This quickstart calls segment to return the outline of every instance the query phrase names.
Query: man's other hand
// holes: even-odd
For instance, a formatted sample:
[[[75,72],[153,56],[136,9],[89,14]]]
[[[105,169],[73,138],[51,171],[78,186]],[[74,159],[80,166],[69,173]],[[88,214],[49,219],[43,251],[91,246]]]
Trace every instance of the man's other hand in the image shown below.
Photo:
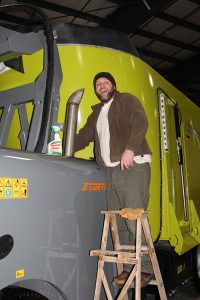
[[[121,165],[121,170],[123,171],[124,169],[128,169],[133,166],[134,160],[133,162],[134,156],[134,152],[132,150],[126,149],[122,154],[120,165]]]

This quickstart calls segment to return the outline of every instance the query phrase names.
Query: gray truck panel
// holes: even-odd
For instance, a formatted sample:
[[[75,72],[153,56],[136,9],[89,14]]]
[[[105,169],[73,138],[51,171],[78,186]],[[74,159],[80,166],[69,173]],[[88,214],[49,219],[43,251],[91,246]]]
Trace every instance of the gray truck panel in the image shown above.
[[[100,210],[106,209],[106,200],[104,187],[105,179],[105,172],[98,169],[95,162],[80,159],[52,156],[47,155],[0,149],[0,178],[28,178],[28,198],[8,198],[1,199],[0,222],[0,236],[10,234],[14,240],[14,245],[12,250],[0,263],[1,270],[4,270],[4,277],[1,276],[0,289],[8,285],[26,281],[31,279],[44,280],[53,284],[65,294],[69,300],[92,299],[94,290],[97,266],[97,260],[89,256],[89,249],[98,249],[100,245],[103,217],[99,214]],[[24,270],[24,278],[15,279],[17,270]],[[83,188],[85,183],[89,183],[86,192]],[[100,187],[95,190],[95,184]],[[94,182],[94,187],[90,184]]]

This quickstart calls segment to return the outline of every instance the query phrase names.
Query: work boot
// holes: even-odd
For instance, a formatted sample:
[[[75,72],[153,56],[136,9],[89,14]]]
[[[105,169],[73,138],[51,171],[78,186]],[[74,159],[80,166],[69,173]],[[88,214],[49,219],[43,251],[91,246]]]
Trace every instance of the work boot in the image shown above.
[[[141,272],[141,287],[144,287],[149,284],[149,283],[153,278],[153,274],[144,272]]]
[[[129,272],[125,271],[122,271],[120,274],[113,279],[113,284],[118,285],[124,285],[124,284],[126,281],[129,275]]]
[[[120,286],[125,284],[126,281],[129,275],[129,272],[125,271],[124,271],[121,273],[113,279],[113,284],[116,285]],[[141,272],[141,287],[146,287],[144,286],[148,285],[151,280],[152,278],[153,280],[153,274],[144,272]],[[132,282],[130,287],[133,288],[134,288],[134,281]]]

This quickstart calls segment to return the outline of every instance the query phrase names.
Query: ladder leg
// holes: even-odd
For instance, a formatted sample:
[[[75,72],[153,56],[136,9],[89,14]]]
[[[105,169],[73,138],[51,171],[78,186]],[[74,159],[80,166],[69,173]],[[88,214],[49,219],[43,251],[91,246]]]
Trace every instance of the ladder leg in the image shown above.
[[[117,299],[117,300],[121,300],[126,298],[122,298],[125,296],[127,297],[126,299],[128,299],[127,291],[131,284],[134,278],[135,278],[135,298],[136,300],[140,300],[141,298],[141,237],[142,231],[141,218],[138,218],[136,221],[136,243],[135,251],[137,263],[134,267],[129,276],[120,293]]]
[[[115,251],[121,250],[120,247],[120,243],[118,231],[116,218],[116,214],[110,214],[110,229],[112,238],[113,246],[113,247]],[[126,289],[122,296],[120,296],[122,292],[121,290],[120,294],[117,299],[122,300],[128,300],[128,298],[127,289]],[[119,263],[116,264],[117,268],[117,273],[120,274],[123,270],[123,264]]]
[[[138,218],[136,221],[136,258],[138,261],[137,265],[137,269],[135,281],[135,299],[137,300],[141,299],[141,237],[142,231],[141,218]]]
[[[113,300],[110,290],[106,277],[104,272],[102,268],[102,274],[101,274],[104,287],[106,295],[108,300]]]
[[[120,250],[120,244],[118,230],[117,226],[116,215],[112,214],[111,216],[110,214],[110,227],[112,239],[113,245],[114,250],[116,251]],[[123,265],[119,263],[117,263],[117,269],[119,275],[123,270]]]
[[[104,273],[103,271],[104,263],[99,257],[98,264],[98,268],[96,280],[96,283],[94,296],[94,300],[99,300],[100,298],[100,294],[102,283],[102,274]],[[108,234],[109,226],[109,215],[105,214],[104,222],[103,226],[103,230],[101,242],[101,250],[105,250],[107,245]]]
[[[142,226],[143,228],[146,241],[149,252],[150,260],[151,258],[152,265],[156,280],[160,297],[161,300],[167,300],[167,298],[163,282],[159,266],[155,251],[153,241],[152,241],[150,229],[148,221],[146,217],[144,218],[142,218]]]
[[[103,267],[104,264],[103,261],[98,261],[98,268],[96,280],[96,283],[94,296],[94,300],[99,300],[100,298],[100,293],[102,282],[101,274]]]
[[[99,260],[98,264],[98,268],[96,280],[96,283],[94,296],[94,300],[99,300],[100,298],[100,294],[102,283],[103,281],[103,284],[107,298],[109,300],[113,300],[109,287],[104,271],[103,272],[104,262],[100,260]]]
[[[105,250],[107,245],[108,233],[110,220],[109,215],[105,214],[103,229],[102,237],[101,242],[101,250]]]

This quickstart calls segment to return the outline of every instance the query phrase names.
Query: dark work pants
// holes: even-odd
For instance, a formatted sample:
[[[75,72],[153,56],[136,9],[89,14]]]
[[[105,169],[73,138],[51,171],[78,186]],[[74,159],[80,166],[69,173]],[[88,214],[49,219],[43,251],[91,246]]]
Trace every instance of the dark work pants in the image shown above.
[[[108,210],[119,210],[122,208],[147,208],[149,197],[150,174],[151,174],[149,163],[145,163],[141,164],[134,163],[133,167],[127,170],[121,171],[120,165],[115,167],[107,167],[107,196]],[[126,245],[135,245],[135,234],[136,222],[127,220],[118,216],[117,217],[117,223],[119,234],[120,243]],[[152,266],[149,257],[144,256],[142,259],[142,271],[147,272],[152,272]],[[124,270],[130,271],[133,265],[124,265]],[[144,236],[142,239],[144,244]]]

